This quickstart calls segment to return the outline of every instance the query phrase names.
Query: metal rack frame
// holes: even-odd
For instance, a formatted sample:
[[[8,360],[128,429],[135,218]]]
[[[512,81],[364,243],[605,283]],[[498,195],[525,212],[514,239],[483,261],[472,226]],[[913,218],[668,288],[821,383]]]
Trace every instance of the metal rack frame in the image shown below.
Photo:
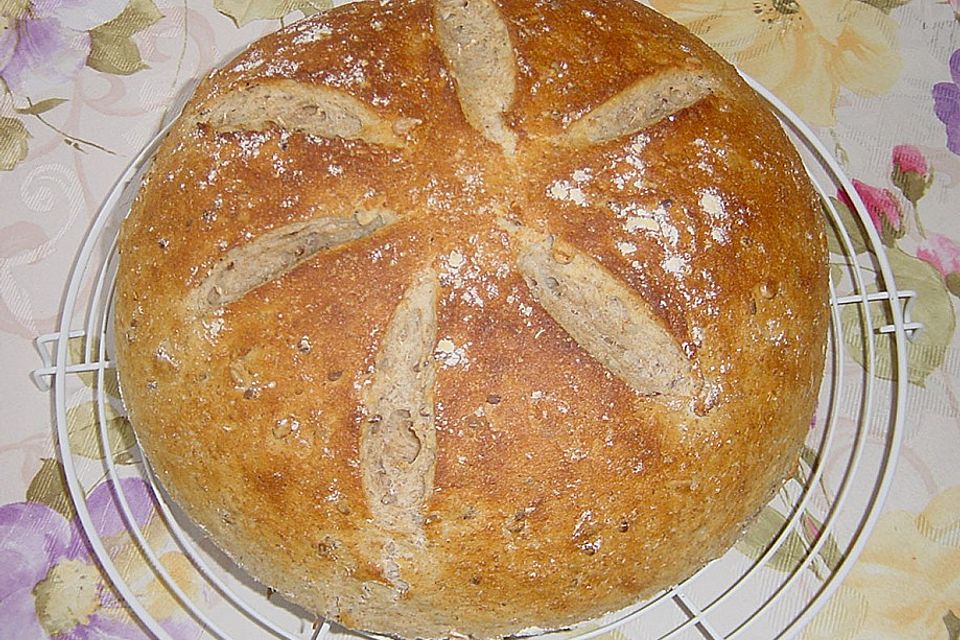
[[[722,577],[708,599],[697,593],[697,586],[712,564],[687,581],[642,604],[570,630],[541,634],[559,640],[586,640],[624,625],[641,624],[660,639],[690,637],[714,640],[748,637],[790,637],[803,627],[838,587],[867,541],[890,485],[899,449],[907,390],[906,349],[908,334],[922,327],[909,319],[907,304],[916,293],[897,289],[892,269],[862,201],[834,158],[801,119],[762,86],[747,77],[748,83],[768,101],[820,171],[829,176],[829,187],[842,187],[853,201],[863,229],[846,229],[829,198],[823,178],[810,171],[844,247],[854,292],[838,295],[831,282],[831,318],[830,351],[825,379],[826,402],[820,406],[824,422],[811,436],[818,454],[802,487],[787,498],[788,520],[761,555],[747,566]],[[113,285],[116,268],[116,227],[126,214],[141,173],[166,130],[161,131],[132,162],[104,202],[80,250],[63,303],[59,331],[36,339],[43,365],[32,374],[39,388],[52,389],[58,447],[77,517],[106,576],[137,619],[160,640],[172,640],[125,581],[91,519],[86,503],[82,465],[71,448],[67,430],[68,379],[78,373],[96,376],[96,399],[104,472],[117,488],[122,474],[114,462],[107,431],[105,375],[114,366],[109,356]],[[771,588],[760,589],[759,605],[728,622],[729,609],[768,572],[767,564],[800,527],[803,514],[813,504],[814,488],[825,480],[825,463],[837,438],[837,398],[846,383],[844,341],[841,328],[841,307],[859,306],[865,355],[857,430],[832,499],[827,503],[821,528],[802,561]],[[168,502],[145,462],[133,468],[148,483],[156,496],[163,524],[178,548],[188,557],[199,577],[226,605],[227,617],[235,614],[262,633],[287,640],[318,640],[330,634],[348,633],[302,615],[299,629],[290,628],[291,611],[280,604],[253,602],[248,593],[241,594],[223,578],[226,570],[199,548],[198,536]],[[215,638],[246,637],[224,627],[224,616],[214,617],[202,603],[193,602],[160,562],[134,518],[123,491],[115,491],[115,499],[130,535],[156,579],[164,584],[183,610]],[[812,588],[802,583],[845,513],[855,484],[872,486],[864,503],[853,505],[854,516],[842,561]],[[877,391],[875,334],[891,334],[894,345],[895,378],[883,394]],[[877,291],[869,291],[868,278],[856,258],[850,234],[864,234],[878,268]],[[868,429],[880,423],[884,444],[882,456],[863,463]],[[768,612],[777,607],[789,609],[785,624],[771,631],[766,628]],[[69,362],[68,341],[84,337],[82,362]],[[883,305],[892,319],[892,323],[874,327],[871,305]],[[657,628],[653,621],[666,621]]]

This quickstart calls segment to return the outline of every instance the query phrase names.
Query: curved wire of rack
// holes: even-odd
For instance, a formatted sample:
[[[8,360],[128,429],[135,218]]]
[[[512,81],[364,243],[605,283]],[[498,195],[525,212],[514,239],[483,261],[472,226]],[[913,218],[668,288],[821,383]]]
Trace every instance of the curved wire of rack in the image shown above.
[[[853,289],[852,294],[840,295],[831,280],[831,325],[828,362],[817,427],[807,439],[816,455],[799,490],[783,499],[783,523],[745,567],[740,552],[732,551],[680,585],[634,607],[567,630],[537,634],[552,640],[586,640],[620,627],[636,628],[637,634],[660,640],[688,637],[715,640],[747,637],[788,638],[802,628],[840,585],[865,544],[889,489],[898,452],[907,390],[906,357],[907,333],[921,328],[905,316],[913,292],[898,292],[892,270],[864,205],[843,170],[809,128],[791,110],[757,82],[745,77],[748,83],[765,98],[815,165],[807,167],[842,246]],[[151,487],[167,537],[189,560],[198,578],[223,601],[217,611],[204,602],[197,602],[167,569],[136,519],[119,480],[129,471],[118,469],[107,428],[109,399],[105,393],[107,372],[114,368],[109,356],[118,223],[127,213],[141,173],[165,133],[164,129],[137,156],[106,198],[80,251],[65,297],[59,332],[36,339],[45,365],[33,373],[37,384],[48,389],[52,377],[58,445],[67,484],[80,524],[109,581],[133,614],[158,640],[174,640],[135,592],[113,560],[111,550],[99,534],[87,506],[81,463],[72,448],[68,430],[68,379],[71,374],[94,374],[99,436],[104,455],[101,472],[113,485],[115,504],[144,563],[186,614],[209,635],[224,640],[250,637],[251,630],[285,640],[303,640],[350,633],[259,594],[238,569],[205,549],[203,535],[169,504],[145,460],[132,468]],[[828,464],[837,458],[843,463],[842,474],[831,482],[837,493],[821,509],[822,519],[798,562],[776,572],[774,586],[770,567],[785,551],[795,547],[797,532],[808,528],[817,488],[824,486]],[[863,349],[863,367],[859,382],[846,374],[842,306],[858,305]],[[861,384],[856,434],[845,457],[836,453],[840,418],[839,399],[849,384]],[[883,394],[877,391],[875,333],[892,335],[894,378]],[[847,229],[817,171],[829,176],[830,186],[844,189],[854,204],[861,225]],[[851,233],[865,236],[879,273],[872,292],[859,262]],[[839,546],[833,536],[846,532],[842,557],[831,567],[816,569],[826,550]],[[868,430],[879,425],[882,447],[880,457],[864,462]],[[84,339],[81,362],[71,362],[67,346],[71,339]],[[892,321],[875,328],[871,305],[881,305]],[[74,328],[85,312],[87,321],[81,331]],[[809,570],[819,579],[809,585]],[[775,626],[770,619],[785,611]],[[849,504],[866,493],[865,502]],[[756,601],[743,611],[743,601]]]

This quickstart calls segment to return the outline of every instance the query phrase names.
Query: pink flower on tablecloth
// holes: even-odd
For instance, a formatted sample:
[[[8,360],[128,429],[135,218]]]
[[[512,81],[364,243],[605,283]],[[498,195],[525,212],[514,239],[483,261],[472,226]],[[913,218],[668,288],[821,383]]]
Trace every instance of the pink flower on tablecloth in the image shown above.
[[[896,145],[892,151],[892,159],[895,170],[904,173],[915,173],[921,175],[926,175],[929,170],[927,162],[920,149],[913,145]]]
[[[4,27],[0,36],[0,76],[13,93],[34,99],[51,96],[64,89],[85,64],[91,49],[91,39],[88,31],[116,17],[127,4],[127,0],[35,0],[31,2],[5,3],[0,12],[0,24]]]
[[[85,542],[75,522],[67,519],[46,505],[29,502],[0,505],[0,612],[0,629],[16,631],[18,640],[39,640],[50,637],[59,640],[134,640],[149,637],[130,617],[104,581],[98,568],[86,549]],[[113,483],[107,482],[96,487],[89,496],[87,504],[94,524],[101,537],[110,538],[122,533],[125,525],[113,499]],[[154,513],[153,498],[142,479],[121,479],[120,485],[138,525],[144,526]],[[163,626],[183,639],[197,634],[184,635],[186,628],[180,621]]]
[[[931,233],[917,250],[917,257],[933,266],[944,278],[950,291],[955,295],[960,296],[960,244],[946,236]]]
[[[866,207],[870,218],[885,244],[892,245],[893,241],[903,236],[906,230],[903,213],[900,203],[891,191],[869,185],[853,178],[852,182],[856,190]],[[852,201],[847,193],[842,189],[837,192],[838,200],[844,204],[850,211],[855,211]]]
[[[947,142],[946,147],[954,153],[960,155],[960,49],[956,49],[950,57],[949,66],[952,82],[943,82],[935,84],[932,91],[934,102],[934,111],[940,121],[946,125]]]
[[[917,206],[920,199],[927,193],[933,182],[934,177],[926,159],[920,149],[913,145],[896,145],[892,151],[892,165],[891,180],[909,202],[913,205],[916,223],[921,235],[926,236]]]

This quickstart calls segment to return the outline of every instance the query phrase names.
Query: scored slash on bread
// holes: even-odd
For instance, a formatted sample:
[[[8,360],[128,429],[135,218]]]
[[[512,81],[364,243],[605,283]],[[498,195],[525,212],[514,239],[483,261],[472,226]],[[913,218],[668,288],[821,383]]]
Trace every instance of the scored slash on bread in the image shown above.
[[[819,380],[827,316],[825,253],[815,196],[777,123],[723,61],[679,27],[626,0],[400,0],[343,6],[267,37],[203,83],[161,149],[121,232],[116,324],[119,374],[130,416],[146,455],[171,494],[239,565],[302,606],[346,625],[405,637],[504,636],[531,626],[555,629],[623,606],[675,583],[724,551],[788,473],[809,421]]]
[[[507,157],[515,155],[517,140],[516,134],[505,125],[503,115],[513,102],[516,83],[516,67],[509,32],[495,4],[490,0],[438,0],[433,3],[434,27],[438,44],[443,52],[455,80],[460,104],[466,121],[489,140],[500,145]]]
[[[397,563],[397,554],[410,545],[422,547],[425,543],[423,527],[425,502],[432,492],[437,449],[434,409],[435,362],[433,356],[437,335],[436,309],[438,293],[437,273],[430,267],[417,274],[400,301],[385,332],[376,358],[374,372],[361,393],[362,411],[365,417],[360,436],[360,455],[363,486],[374,523],[394,536],[382,545],[380,556],[386,578],[401,594],[408,588]]]
[[[365,419],[360,438],[360,454],[364,486],[374,519],[382,527],[422,543],[423,505],[433,488],[433,470],[436,454],[436,437],[434,421],[434,387],[435,373],[434,348],[437,342],[437,317],[436,310],[438,291],[437,273],[430,267],[417,274],[400,301],[382,338],[370,383],[362,389],[361,399]]]
[[[701,386],[690,360],[646,303],[593,259],[551,237],[526,229],[518,229],[514,236],[519,246],[517,266],[537,301],[583,349],[642,396],[658,396],[689,401],[695,397]]]
[[[322,250],[335,248],[356,239],[366,237],[396,220],[396,215],[387,210],[357,211],[353,216],[344,218],[322,217],[305,222],[294,223],[265,233],[250,241],[227,252],[188,299],[187,306],[199,313],[207,312],[234,301],[256,288],[278,279]]]
[[[329,88],[280,78],[264,83],[243,87],[220,96],[199,113],[196,120],[210,126],[217,132],[242,131],[261,131],[277,126],[291,133],[300,133],[332,138],[357,139],[373,144],[398,147],[403,145],[402,137],[417,122],[409,118],[390,121],[382,118],[368,106],[344,92]]]
[[[650,78],[643,78],[576,121],[560,136],[560,141],[578,145],[597,144],[636,133],[654,125],[671,116],[692,106],[716,90],[719,81],[701,68],[697,70],[695,64],[689,69],[672,69]]]

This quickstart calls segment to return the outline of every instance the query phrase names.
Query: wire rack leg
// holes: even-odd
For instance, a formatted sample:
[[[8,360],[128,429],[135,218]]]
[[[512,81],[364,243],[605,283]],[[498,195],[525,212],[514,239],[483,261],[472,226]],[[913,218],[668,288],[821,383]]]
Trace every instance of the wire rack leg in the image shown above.
[[[695,620],[694,626],[706,640],[723,640],[724,635],[716,631],[705,617],[703,612],[696,606],[684,592],[680,591],[675,591],[672,595],[672,599],[677,605],[691,620]]]
[[[324,620],[315,630],[313,634],[311,635],[310,640],[323,640],[328,634],[330,629],[330,625],[328,621]]]

